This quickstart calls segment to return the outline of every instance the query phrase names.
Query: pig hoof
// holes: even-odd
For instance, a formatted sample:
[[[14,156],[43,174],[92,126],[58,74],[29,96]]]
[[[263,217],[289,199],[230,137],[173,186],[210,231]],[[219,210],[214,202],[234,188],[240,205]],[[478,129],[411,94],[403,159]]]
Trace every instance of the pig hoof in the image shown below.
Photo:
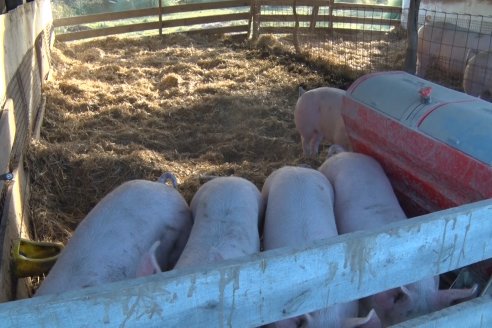
[[[327,158],[331,158],[330,157],[335,155],[339,153],[345,152],[347,151],[343,146],[336,144],[334,144],[330,146],[328,150]]]

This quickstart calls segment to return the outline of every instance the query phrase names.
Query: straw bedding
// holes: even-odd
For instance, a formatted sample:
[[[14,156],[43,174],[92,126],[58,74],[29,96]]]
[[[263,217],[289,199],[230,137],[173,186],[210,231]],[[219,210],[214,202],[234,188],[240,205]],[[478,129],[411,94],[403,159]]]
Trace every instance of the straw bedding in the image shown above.
[[[31,142],[26,156],[31,182],[30,214],[35,239],[66,242],[77,225],[97,202],[118,185],[132,179],[156,180],[164,171],[172,171],[178,179],[180,191],[188,202],[206,177],[212,175],[234,175],[246,178],[261,188],[266,177],[277,167],[305,163],[318,167],[326,153],[326,143],[318,160],[303,159],[300,139],[293,122],[293,112],[300,84],[309,89],[321,86],[346,87],[353,81],[340,74],[297,56],[271,38],[264,38],[254,47],[242,38],[232,36],[178,35],[132,38],[112,37],[81,42],[56,43],[52,54],[54,75],[44,91],[48,101],[40,140]]]

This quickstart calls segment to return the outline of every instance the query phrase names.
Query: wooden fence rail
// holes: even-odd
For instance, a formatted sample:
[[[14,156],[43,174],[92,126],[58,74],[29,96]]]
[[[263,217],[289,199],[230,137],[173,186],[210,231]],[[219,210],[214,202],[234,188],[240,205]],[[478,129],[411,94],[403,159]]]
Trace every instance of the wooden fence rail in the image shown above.
[[[63,27],[97,23],[103,23],[128,19],[149,18],[155,21],[141,23],[125,24],[111,27],[95,28],[90,28],[86,26],[77,27],[82,30],[56,34],[59,41],[68,41],[117,34],[151,30],[158,30],[161,34],[164,28],[173,31],[198,31],[203,30],[227,33],[253,33],[253,37],[257,37],[261,32],[276,33],[290,33],[295,29],[294,22],[306,22],[312,30],[316,25],[320,29],[326,30],[335,28],[333,24],[340,23],[349,23],[352,29],[361,28],[356,25],[367,25],[390,27],[400,25],[400,19],[383,18],[384,14],[401,14],[402,10],[398,7],[356,4],[335,3],[331,0],[318,0],[314,1],[304,0],[296,1],[296,8],[304,8],[303,13],[296,15],[292,13],[285,15],[285,10],[292,10],[293,0],[230,0],[217,2],[163,6],[158,7],[111,13],[107,13],[56,19],[54,23],[54,27]],[[381,17],[357,17],[357,13],[362,14],[372,13]],[[278,22],[291,23],[292,26],[274,26]],[[306,27],[302,26],[298,28],[305,31]],[[328,15],[324,12],[329,8]]]
[[[24,150],[30,137],[35,134],[44,102],[41,95],[44,82],[50,70],[50,54],[52,18],[51,2],[47,0],[36,0],[19,6],[14,10],[0,16],[0,42],[4,47],[0,60],[0,175],[11,172],[14,179],[8,182],[0,181],[0,302],[8,301],[17,297],[27,297],[29,291],[26,279],[16,279],[11,273],[10,249],[19,237],[30,238],[30,232],[26,205],[29,198],[29,180],[23,165]],[[0,317],[0,326],[4,325]]]
[[[2,326],[11,327],[117,327],[252,327],[323,308],[336,303],[345,302],[459,268],[492,257],[492,200],[486,200],[391,224],[382,229],[357,232],[315,242],[304,248],[282,248],[195,269],[175,270],[141,278],[128,280],[106,285],[0,304],[0,315]],[[489,294],[416,320],[411,327],[490,327],[492,323],[492,298]]]

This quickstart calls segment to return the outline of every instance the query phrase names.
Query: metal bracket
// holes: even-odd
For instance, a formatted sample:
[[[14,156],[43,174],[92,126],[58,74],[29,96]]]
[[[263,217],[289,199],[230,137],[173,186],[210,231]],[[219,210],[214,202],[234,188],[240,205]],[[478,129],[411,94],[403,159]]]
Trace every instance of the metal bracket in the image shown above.
[[[1,175],[0,176],[0,180],[8,181],[12,181],[14,177],[13,173],[9,172],[5,173]]]

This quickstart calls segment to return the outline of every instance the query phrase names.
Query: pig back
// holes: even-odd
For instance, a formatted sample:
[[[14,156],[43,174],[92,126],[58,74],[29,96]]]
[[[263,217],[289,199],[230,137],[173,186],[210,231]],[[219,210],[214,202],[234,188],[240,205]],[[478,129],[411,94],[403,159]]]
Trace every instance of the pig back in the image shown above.
[[[333,185],[335,192],[335,214],[337,226],[339,233],[347,233],[359,230],[366,230],[376,228],[395,221],[406,219],[406,215],[401,208],[389,180],[378,162],[367,155],[351,152],[341,152],[329,158],[320,166],[319,171],[323,173]]]
[[[196,266],[252,254],[259,252],[259,233],[258,228],[259,220],[263,213],[263,205],[260,192],[256,186],[247,180],[239,177],[219,177],[205,183],[197,192],[193,198],[191,204],[194,222],[188,241],[177,263],[176,268]]]
[[[267,203],[264,228],[264,246],[266,250],[288,246],[299,245],[308,242],[337,235],[333,209],[333,188],[326,178],[320,173],[313,169],[298,167],[286,166],[273,172],[266,180],[262,190],[262,194]]]
[[[40,295],[60,292],[112,282],[135,277],[142,256],[152,245],[157,240],[165,241],[166,252],[173,250],[173,246],[182,234],[187,235],[191,226],[191,212],[186,202],[177,190],[161,183],[139,180],[133,180],[125,183],[115,189],[102,199],[88,214],[76,229],[53,267],[35,295]],[[167,266],[166,262],[160,265]]]

